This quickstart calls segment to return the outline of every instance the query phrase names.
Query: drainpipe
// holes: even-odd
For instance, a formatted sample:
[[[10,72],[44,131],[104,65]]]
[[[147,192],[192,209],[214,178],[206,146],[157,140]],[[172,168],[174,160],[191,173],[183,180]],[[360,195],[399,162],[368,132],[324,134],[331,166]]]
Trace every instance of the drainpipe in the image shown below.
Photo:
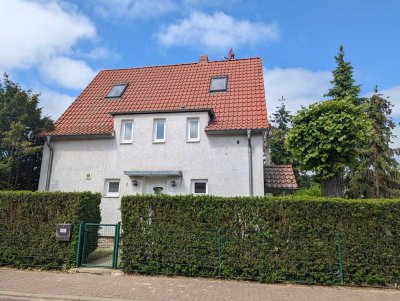
[[[253,173],[252,158],[252,154],[251,135],[251,130],[249,129],[247,130],[248,146],[248,153],[249,171],[249,195],[252,196],[253,196]]]
[[[53,158],[54,150],[50,143],[51,137],[49,136],[47,136],[46,144],[50,151],[48,164],[46,181],[45,190],[45,191],[49,191],[50,183],[52,168]]]

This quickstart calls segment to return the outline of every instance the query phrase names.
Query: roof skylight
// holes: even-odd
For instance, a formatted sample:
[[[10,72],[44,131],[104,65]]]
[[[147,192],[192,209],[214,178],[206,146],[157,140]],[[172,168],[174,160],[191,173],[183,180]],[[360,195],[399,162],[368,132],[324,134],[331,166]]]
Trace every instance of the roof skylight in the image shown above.
[[[108,92],[107,98],[116,98],[121,97],[127,87],[128,84],[126,83],[121,83],[123,84],[118,84],[113,86],[109,93]]]
[[[210,88],[210,92],[222,92],[227,90],[227,77],[225,76],[221,76],[219,77],[214,77],[211,79]]]

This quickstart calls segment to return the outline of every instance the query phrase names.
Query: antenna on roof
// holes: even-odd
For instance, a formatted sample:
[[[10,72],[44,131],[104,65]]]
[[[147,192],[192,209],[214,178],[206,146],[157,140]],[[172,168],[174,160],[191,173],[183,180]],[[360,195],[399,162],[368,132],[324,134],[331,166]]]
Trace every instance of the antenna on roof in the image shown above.
[[[228,55],[229,56],[224,58],[228,60],[233,60],[235,56],[234,52],[232,48],[230,48],[230,50],[228,54]]]

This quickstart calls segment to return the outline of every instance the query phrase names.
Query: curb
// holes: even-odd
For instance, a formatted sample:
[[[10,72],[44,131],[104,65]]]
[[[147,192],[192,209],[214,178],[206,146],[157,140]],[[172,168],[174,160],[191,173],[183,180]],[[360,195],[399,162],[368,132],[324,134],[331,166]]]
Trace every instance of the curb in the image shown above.
[[[68,301],[74,301],[78,300],[83,301],[128,301],[126,300],[135,301],[143,301],[145,300],[133,299],[110,298],[86,296],[66,295],[41,294],[30,293],[26,293],[7,291],[0,291],[0,298],[6,298],[10,300],[16,300],[47,301],[51,300]]]

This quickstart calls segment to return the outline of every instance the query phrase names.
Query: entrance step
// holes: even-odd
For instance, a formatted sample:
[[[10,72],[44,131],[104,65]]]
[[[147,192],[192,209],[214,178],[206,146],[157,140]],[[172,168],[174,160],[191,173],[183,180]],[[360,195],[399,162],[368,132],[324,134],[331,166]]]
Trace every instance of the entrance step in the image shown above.
[[[70,273],[83,273],[99,275],[118,276],[122,276],[123,274],[124,273],[120,270],[111,269],[103,268],[95,268],[82,267],[78,268],[73,268],[68,271]]]

